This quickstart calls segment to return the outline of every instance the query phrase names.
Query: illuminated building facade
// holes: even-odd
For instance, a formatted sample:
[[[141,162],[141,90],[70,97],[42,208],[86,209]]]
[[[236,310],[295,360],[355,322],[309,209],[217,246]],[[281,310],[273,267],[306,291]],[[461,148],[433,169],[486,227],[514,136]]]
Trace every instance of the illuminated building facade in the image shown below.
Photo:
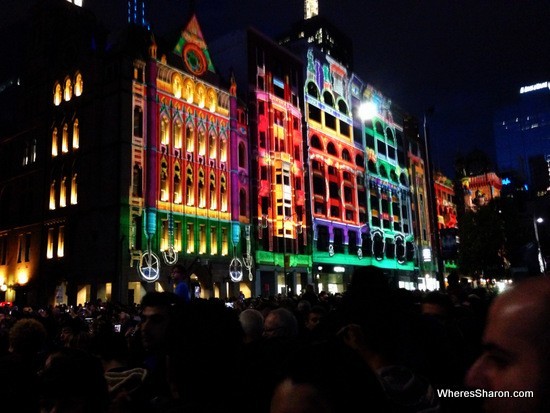
[[[103,269],[110,265],[109,258],[99,259],[95,269],[88,268],[85,257],[77,257],[74,253],[77,243],[89,241],[92,236],[91,227],[101,221],[94,221],[99,217],[92,212],[101,201],[105,201],[102,212],[109,215],[108,182],[101,198],[90,193],[84,195],[80,190],[81,183],[90,184],[88,172],[99,164],[99,157],[92,161],[93,144],[82,145],[83,136],[94,142],[99,130],[100,118],[92,103],[98,95],[93,86],[96,74],[91,68],[97,65],[97,56],[91,46],[104,44],[105,34],[96,23],[93,15],[81,7],[81,2],[53,1],[35,3],[26,21],[17,23],[17,30],[12,33],[22,39],[34,39],[18,49],[20,59],[14,59],[11,66],[15,81],[0,93],[0,110],[3,114],[0,147],[0,300],[28,303],[44,302],[67,293],[67,285],[74,286],[75,300],[80,277],[92,269],[99,277]],[[81,205],[82,199],[90,201],[85,211]],[[82,223],[86,219],[95,223],[88,227]],[[102,235],[111,231],[108,226]],[[5,47],[14,47],[6,41]]]
[[[251,211],[254,221],[252,226],[255,251],[255,294],[267,296],[280,293],[293,294],[306,282],[311,272],[311,259],[308,235],[308,207],[306,197],[305,171],[307,167],[304,155],[302,115],[301,106],[302,64],[298,58],[254,29],[233,33],[217,42],[215,55],[219,64],[227,72],[233,67],[238,84],[247,86],[238,89],[245,92],[243,99],[247,101],[251,149]]]
[[[453,182],[439,171],[434,177],[434,186],[436,201],[438,232],[440,238],[441,252],[445,267],[444,270],[446,274],[452,270],[456,270],[457,266],[458,252],[458,233],[457,206],[455,202],[455,195]]]
[[[408,168],[410,180],[411,196],[411,216],[413,235],[410,239],[411,243],[407,245],[407,257],[414,257],[415,263],[415,272],[419,288],[433,290],[439,287],[436,276],[437,270],[437,256],[434,244],[434,237],[432,236],[433,224],[430,213],[430,194],[428,190],[428,183],[426,159],[426,148],[424,136],[421,137],[418,120],[412,117],[405,117],[404,122],[405,149],[408,160]]]
[[[237,295],[228,279],[230,273],[233,282],[241,283],[246,266],[241,257],[241,237],[250,236],[243,226],[249,222],[248,187],[248,138],[243,107],[239,108],[236,99],[236,84],[226,89],[221,87],[196,17],[193,15],[172,49],[165,55],[161,55],[154,40],[150,43],[148,60],[134,59],[132,89],[132,137],[131,184],[129,188],[129,234],[131,261],[136,266],[143,281],[160,283],[160,288],[167,288],[160,277],[162,266],[172,265],[179,261],[189,270],[194,293],[203,297]],[[240,289],[250,294],[249,288],[243,284]]]
[[[355,267],[370,265],[382,267],[395,284],[412,288],[414,284],[414,255],[408,163],[403,135],[402,121],[390,101],[352,72],[353,54],[351,41],[344,33],[319,16],[306,13],[313,6],[306,1],[304,20],[294,26],[292,32],[282,38],[281,43],[301,56],[305,63],[304,108],[309,175],[308,185],[312,225],[312,278],[318,289],[339,292],[344,290]],[[366,102],[374,104],[377,110],[372,118],[362,120],[361,107]],[[407,255],[407,244],[411,252]]]
[[[474,176],[462,177],[461,182],[464,196],[464,200],[463,200],[466,211],[476,211],[481,206],[485,205],[493,199],[500,197],[500,192],[502,188],[502,180],[494,171]]]
[[[366,181],[365,186],[367,196],[369,235],[367,240],[373,247],[365,249],[368,254],[372,253],[372,263],[385,269],[397,285],[406,288],[414,288],[417,281],[415,271],[414,225],[413,208],[414,199],[410,189],[416,184],[423,184],[422,180],[417,176],[418,181],[411,185],[411,181],[415,175],[409,168],[411,158],[407,157],[410,143],[404,133],[405,117],[397,107],[387,98],[369,85],[362,92],[364,101],[373,102],[377,109],[373,117],[363,120],[363,130],[365,142]]]
[[[49,42],[29,45],[30,64],[22,74],[22,86],[15,95],[22,103],[3,93],[0,105],[16,117],[31,100],[38,109],[35,116],[16,123],[14,131],[2,131],[1,148],[3,171],[0,192],[0,279],[4,300],[34,303],[83,303],[97,298],[123,302],[138,302],[147,290],[171,290],[168,275],[173,264],[180,263],[187,268],[192,280],[192,292],[204,297],[237,295],[239,290],[251,294],[245,276],[252,256],[247,228],[250,217],[248,173],[248,134],[245,108],[237,102],[235,84],[223,83],[216,74],[198,23],[194,15],[174,43],[158,45],[148,29],[133,22],[121,32],[114,43],[108,45],[93,16],[74,3],[60,0],[39,2],[32,15],[32,37]]]
[[[342,292],[347,284],[354,265],[359,265],[362,258],[362,239],[368,232],[366,208],[364,161],[364,148],[355,145],[353,137],[353,123],[349,75],[344,66],[328,56],[318,52],[316,48],[308,48],[307,53],[307,64],[304,88],[305,116],[307,124],[307,136],[310,202],[313,230],[313,240],[312,259],[315,282],[320,290],[327,290],[333,292]]]
[[[240,290],[247,296],[299,293],[310,282],[320,290],[343,292],[355,267],[376,264],[399,286],[413,289],[424,273],[434,269],[418,257],[431,250],[423,157],[418,132],[411,139],[406,132],[407,118],[391,101],[351,71],[351,44],[333,28],[322,31],[314,3],[310,8],[309,28],[323,36],[296,36],[280,45],[251,28],[207,45],[196,16],[192,15],[176,38],[169,41],[155,38],[147,26],[142,2],[129,2],[129,25],[110,41],[83,7],[64,0],[43,0],[33,16],[33,37],[48,43],[30,44],[32,60],[18,93],[17,82],[0,95],[1,117],[22,116],[31,101],[37,115],[31,119],[18,117],[13,130],[1,132],[0,243],[0,284],[5,290],[0,298],[31,303],[82,303],[99,298],[119,302],[138,302],[147,290],[170,290],[168,276],[174,263],[183,264],[191,276],[192,292],[204,298],[236,296]],[[368,101],[378,107],[373,117],[363,119],[360,108]],[[12,96],[21,96],[21,102],[13,106]]]

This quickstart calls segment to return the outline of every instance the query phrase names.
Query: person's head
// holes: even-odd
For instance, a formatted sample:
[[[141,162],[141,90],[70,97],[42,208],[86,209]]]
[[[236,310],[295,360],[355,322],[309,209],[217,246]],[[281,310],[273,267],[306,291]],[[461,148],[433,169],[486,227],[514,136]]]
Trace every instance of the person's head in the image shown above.
[[[299,328],[296,316],[288,309],[281,307],[270,311],[265,318],[264,325],[264,331],[263,335],[268,338],[273,337],[294,337],[298,335]]]
[[[41,412],[76,413],[98,413],[107,412],[109,399],[107,383],[103,373],[103,368],[98,358],[81,349],[69,348],[65,347],[55,351],[46,360],[43,371],[40,376],[40,388],[39,386]]]
[[[270,409],[270,413],[329,413],[332,411],[329,403],[323,394],[314,384],[307,382],[296,382],[290,378],[286,378],[276,386],[271,400]]]
[[[550,279],[546,277],[535,277],[520,282],[511,289],[499,295],[491,305],[483,337],[484,351],[471,367],[466,376],[466,385],[471,388],[492,391],[514,391],[521,390],[534,392],[534,397],[508,398],[491,397],[485,400],[484,407],[486,412],[491,413],[495,412],[502,413],[510,412],[519,413],[527,412],[534,413],[550,411],[549,395],[550,383]]]
[[[179,299],[175,294],[167,292],[148,292],[143,298],[141,304],[142,311],[140,327],[141,333],[141,339],[145,350],[155,352],[161,350],[165,345],[165,339],[171,316],[175,312]]]
[[[176,283],[177,283],[185,280],[186,276],[186,272],[184,267],[179,264],[177,264],[172,267],[171,274],[171,278],[175,284]]]
[[[25,318],[17,321],[12,327],[9,332],[9,342],[11,351],[18,354],[29,355],[35,354],[42,350],[46,342],[47,336],[47,332],[43,324],[36,320],[31,318]]]
[[[449,316],[452,310],[453,304],[451,298],[445,293],[437,291],[432,291],[427,294],[422,301],[421,306],[421,313],[425,315],[434,316],[436,317],[445,318]]]
[[[307,317],[305,321],[305,328],[311,331],[315,329],[319,324],[321,320],[325,315],[326,311],[324,307],[317,305],[312,307],[310,311],[308,312]]]
[[[251,308],[247,308],[239,314],[239,321],[244,332],[244,342],[251,342],[260,339],[262,336],[264,328],[264,318],[261,312],[255,309]]]

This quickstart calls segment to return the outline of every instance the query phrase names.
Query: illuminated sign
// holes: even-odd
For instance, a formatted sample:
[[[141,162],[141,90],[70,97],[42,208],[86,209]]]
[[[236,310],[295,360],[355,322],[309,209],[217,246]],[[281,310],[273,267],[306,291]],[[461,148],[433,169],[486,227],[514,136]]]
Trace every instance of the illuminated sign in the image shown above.
[[[505,186],[511,184],[511,180],[508,178],[504,178],[502,181],[502,185]]]
[[[526,93],[542,89],[548,88],[550,89],[548,82],[542,82],[533,85],[521,87],[520,90],[520,94]]]

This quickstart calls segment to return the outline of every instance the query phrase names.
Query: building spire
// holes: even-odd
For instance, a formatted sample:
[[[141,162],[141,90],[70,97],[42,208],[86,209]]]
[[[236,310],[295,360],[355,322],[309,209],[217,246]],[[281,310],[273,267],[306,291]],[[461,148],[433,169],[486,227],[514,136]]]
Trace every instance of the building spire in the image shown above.
[[[318,0],[305,0],[304,3],[304,19],[306,20],[318,15],[319,11],[319,7]]]

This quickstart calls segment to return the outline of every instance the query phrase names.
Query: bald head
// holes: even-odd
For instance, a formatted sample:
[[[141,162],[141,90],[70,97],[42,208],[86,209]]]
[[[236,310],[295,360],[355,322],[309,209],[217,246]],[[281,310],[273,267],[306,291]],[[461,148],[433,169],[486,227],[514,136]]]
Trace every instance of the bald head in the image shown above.
[[[491,306],[483,336],[484,351],[471,367],[466,378],[466,384],[472,388],[494,391],[533,391],[533,397],[515,398],[487,398],[484,407],[486,412],[511,413],[531,413],[548,411],[548,398],[550,358],[550,277],[534,277],[517,283],[510,289],[498,296]]]
[[[548,338],[550,334],[550,278],[545,276],[539,276],[526,279],[519,282],[496,298],[491,309],[491,313],[495,313],[500,315],[500,317],[508,317],[512,318],[519,317],[525,322],[515,327],[523,334],[527,340],[532,340],[535,345],[539,345],[543,350],[548,350]],[[546,341],[542,340],[546,337]]]

